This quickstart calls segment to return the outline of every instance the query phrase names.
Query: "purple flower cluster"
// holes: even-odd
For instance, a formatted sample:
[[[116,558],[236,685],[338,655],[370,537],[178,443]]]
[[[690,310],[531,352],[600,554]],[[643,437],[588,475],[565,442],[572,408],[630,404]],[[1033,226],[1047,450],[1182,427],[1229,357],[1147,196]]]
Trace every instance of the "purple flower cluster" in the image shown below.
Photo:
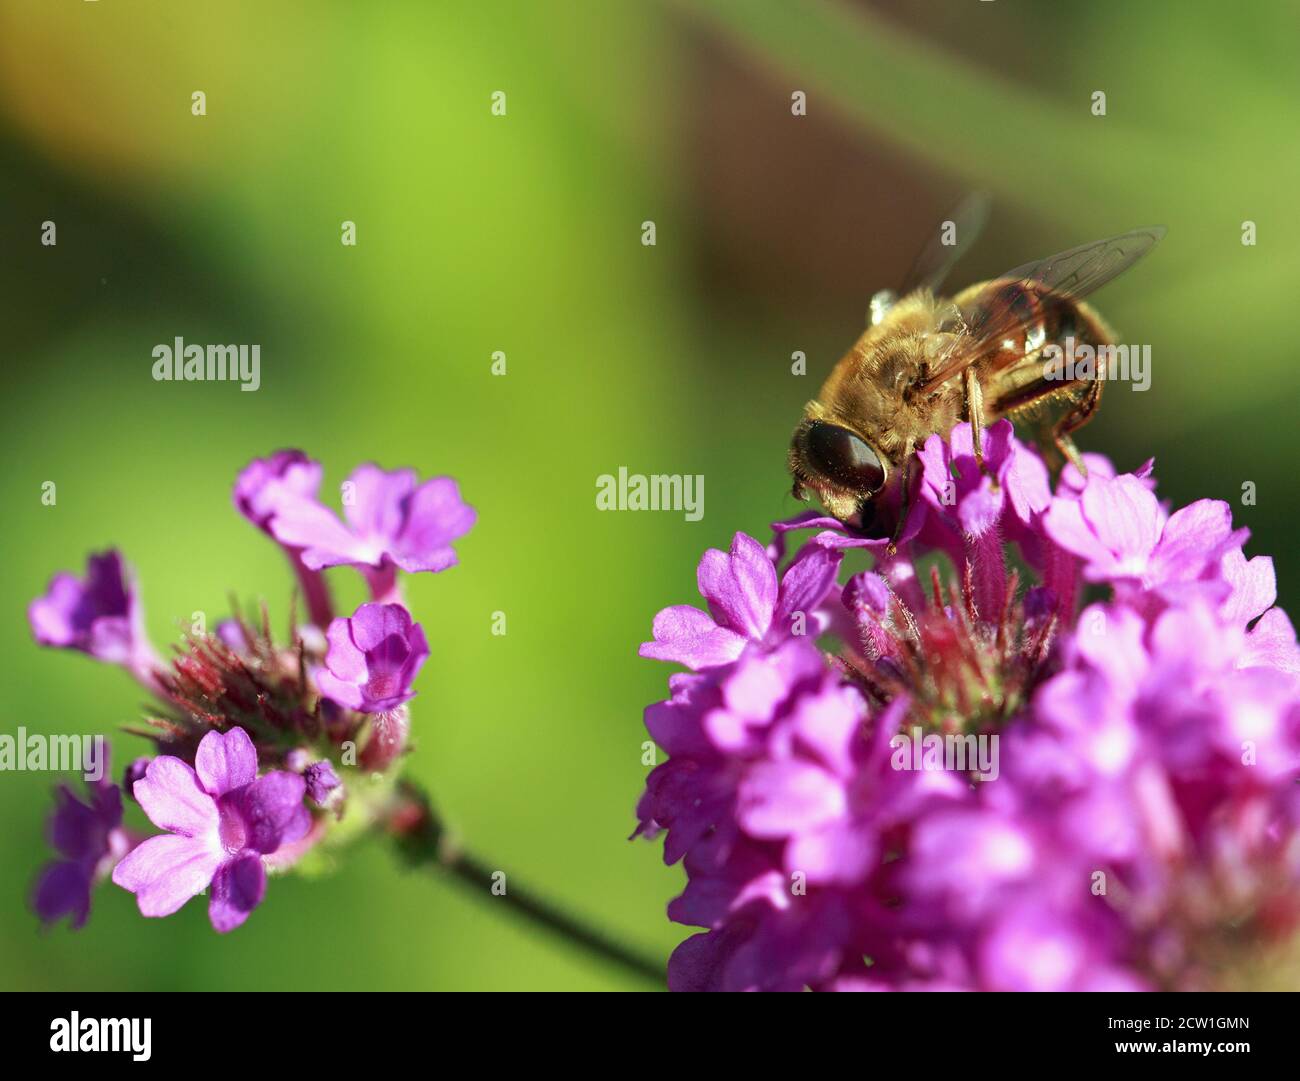
[[[1155,498],[1150,465],[1118,477],[1105,459],[1089,457],[1087,479],[1068,467],[1054,488],[1042,461],[1001,422],[989,431],[981,471],[965,425],[922,449],[919,492],[896,551],[811,513],[778,525],[771,547],[737,533],[729,552],[709,551],[700,562],[699,587],[709,611],[683,606],[661,611],[641,654],[688,667],[669,679],[670,698],[646,709],[646,728],[669,758],[650,773],[638,810],[640,836],[663,832],[666,862],[684,861],[688,885],[668,908],[670,919],[707,929],[683,942],[669,962],[669,986],[681,990],[1085,990],[1264,986],[1279,950],[1293,948],[1300,915],[1300,653],[1267,557],[1246,558],[1227,503],[1205,499],[1170,514]],[[991,749],[997,767],[983,772],[945,752]],[[867,548],[875,564],[841,581],[845,554]],[[817,530],[786,562],[789,534]],[[1079,609],[1082,591],[1102,587],[1106,596]]]
[[[107,781],[92,785],[88,804],[63,787],[51,825],[51,841],[59,857],[41,872],[32,905],[46,923],[66,914],[80,927],[89,910],[92,887],[106,878],[135,894],[142,915],[167,916],[207,889],[211,924],[222,933],[238,927],[264,898],[267,870],[288,867],[331,834],[330,825],[342,818],[348,790],[343,778],[362,769],[372,777],[367,793],[378,814],[385,789],[374,783],[405,751],[414,678],[430,652],[422,629],[403,605],[396,572],[441,571],[456,563],[450,543],[470,529],[475,515],[448,477],[419,483],[413,471],[385,472],[372,464],[359,467],[343,488],[346,526],[316,500],[323,469],[300,451],[284,450],[246,466],[234,484],[234,505],[249,522],[282,545],[297,575],[308,619],[286,647],[273,642],[264,610],[259,621],[236,614],[210,634],[195,633],[167,666],[158,658],[146,638],[133,576],[119,552],[91,556],[85,580],[61,573],[28,609],[33,636],[43,645],[73,649],[127,669],[157,698],[156,712],[148,717],[159,755],[130,763],[123,788],[163,834],[143,839],[122,829],[122,790]],[[337,619],[321,569],[345,564],[360,567],[376,599]]]

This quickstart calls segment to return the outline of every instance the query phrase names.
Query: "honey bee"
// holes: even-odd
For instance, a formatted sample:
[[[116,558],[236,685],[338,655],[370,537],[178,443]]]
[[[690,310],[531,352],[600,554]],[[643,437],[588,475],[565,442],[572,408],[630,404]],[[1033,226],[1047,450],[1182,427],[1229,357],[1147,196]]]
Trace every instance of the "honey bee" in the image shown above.
[[[1034,437],[1054,467],[1067,460],[1084,471],[1072,434],[1097,413],[1106,374],[1101,364],[1093,377],[1067,380],[1042,357],[1053,343],[1064,349],[1068,339],[1095,347],[1113,343],[1114,331],[1083,299],[1130,267],[1164,235],[1164,227],[1144,228],[1064,251],[971,286],[948,299],[935,294],[948,272],[972,242],[987,212],[984,199],[969,198],[922,253],[900,292],[878,292],[871,300],[868,328],[837,364],[794,432],[788,459],[797,499],[813,491],[830,514],[857,531],[884,538],[890,526],[878,512],[886,506],[899,508],[893,534],[896,542],[905,519],[911,493],[914,453],[933,432],[945,437],[958,422],[970,421],[975,458],[983,470],[983,430],[1001,416],[1034,426]]]

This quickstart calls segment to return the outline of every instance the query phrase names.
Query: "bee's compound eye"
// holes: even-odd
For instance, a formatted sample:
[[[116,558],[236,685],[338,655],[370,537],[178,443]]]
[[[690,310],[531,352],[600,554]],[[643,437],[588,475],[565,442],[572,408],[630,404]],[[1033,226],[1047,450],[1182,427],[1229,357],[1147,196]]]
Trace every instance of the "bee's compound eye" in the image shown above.
[[[877,492],[884,484],[885,470],[876,452],[854,432],[839,426],[816,421],[807,429],[805,445],[811,462],[826,476],[844,487],[865,493]]]

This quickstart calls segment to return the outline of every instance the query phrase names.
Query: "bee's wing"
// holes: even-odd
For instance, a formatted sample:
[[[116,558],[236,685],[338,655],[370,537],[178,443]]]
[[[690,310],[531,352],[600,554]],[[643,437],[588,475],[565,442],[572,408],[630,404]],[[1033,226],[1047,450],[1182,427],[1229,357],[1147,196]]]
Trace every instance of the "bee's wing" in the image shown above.
[[[978,237],[988,217],[990,205],[989,195],[983,192],[971,192],[950,213],[921,251],[899,290],[899,295],[904,296],[919,289],[936,292],[951,270]],[[953,243],[944,243],[949,221],[953,226]]]
[[[985,356],[1003,349],[1007,342],[1019,342],[1033,326],[1040,306],[1028,301],[1026,293],[1037,292],[1075,300],[1085,298],[1129,268],[1165,235],[1165,228],[1156,225],[1076,247],[1014,269],[992,281],[982,293],[980,301],[964,314],[965,327],[920,390],[929,392]],[[1019,360],[1014,350],[1008,350],[1008,364]]]

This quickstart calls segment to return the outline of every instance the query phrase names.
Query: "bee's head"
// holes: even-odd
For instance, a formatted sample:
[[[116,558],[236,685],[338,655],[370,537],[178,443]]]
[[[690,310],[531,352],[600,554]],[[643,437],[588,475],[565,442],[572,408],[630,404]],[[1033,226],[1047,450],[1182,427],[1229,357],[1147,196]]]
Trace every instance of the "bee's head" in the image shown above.
[[[887,459],[861,435],[844,426],[816,418],[806,418],[794,432],[789,458],[790,470],[794,478],[794,495],[805,499],[804,488],[813,489],[830,514],[851,527],[864,531],[871,529],[875,515],[875,497],[884,489],[888,475]]]

